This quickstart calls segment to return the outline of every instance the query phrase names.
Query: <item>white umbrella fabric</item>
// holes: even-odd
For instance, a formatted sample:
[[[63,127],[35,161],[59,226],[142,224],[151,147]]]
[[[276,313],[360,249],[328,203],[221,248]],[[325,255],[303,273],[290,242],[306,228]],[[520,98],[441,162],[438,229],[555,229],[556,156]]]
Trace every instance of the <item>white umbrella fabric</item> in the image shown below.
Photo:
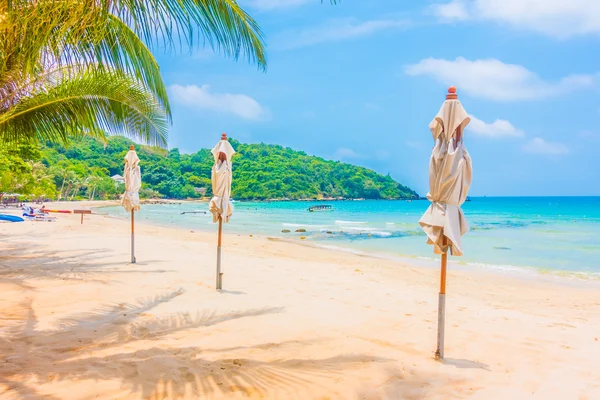
[[[463,256],[461,236],[470,230],[461,208],[467,197],[472,180],[472,166],[471,159],[463,143],[463,131],[471,120],[457,97],[456,88],[450,87],[445,101],[437,115],[430,124],[430,129],[435,143],[430,160],[430,190],[427,197],[431,204],[419,222],[428,237],[427,243],[433,246],[435,254],[442,254],[441,267],[441,277],[438,312],[438,341],[436,353],[436,358],[444,359],[444,336],[447,252],[455,256]]]
[[[209,203],[209,210],[212,214],[214,223],[219,222],[218,236],[216,290],[222,290],[221,257],[222,225],[224,220],[227,224],[233,213],[233,207],[231,203],[230,198],[232,179],[232,157],[235,152],[233,148],[227,139],[227,136],[224,132],[221,139],[211,151],[213,155],[215,162],[213,166],[211,176],[213,196]]]
[[[125,163],[123,177],[124,177],[126,190],[122,198],[122,205],[126,211],[131,212],[131,263],[136,263],[135,252],[134,229],[134,212],[140,210],[139,191],[141,187],[141,173],[139,163],[139,159],[133,145],[131,145],[129,150],[125,157]]]

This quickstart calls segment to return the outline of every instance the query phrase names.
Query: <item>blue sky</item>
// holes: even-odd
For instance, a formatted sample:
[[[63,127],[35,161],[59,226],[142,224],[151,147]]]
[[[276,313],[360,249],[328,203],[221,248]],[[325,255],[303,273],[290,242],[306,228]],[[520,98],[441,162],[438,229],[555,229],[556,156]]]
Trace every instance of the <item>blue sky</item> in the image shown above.
[[[600,195],[600,0],[439,0],[425,1],[391,0],[344,0],[334,7],[316,0],[238,0],[260,24],[266,36],[269,62],[266,74],[241,59],[238,63],[204,48],[177,55],[157,55],[170,92],[174,120],[168,144],[186,153],[213,146],[223,131],[242,142],[279,144],[326,158],[365,166],[392,177],[425,195],[428,189],[428,160],[432,142],[427,126],[442,104],[448,86],[456,84],[461,102],[473,118],[464,138],[474,164],[474,180],[470,195]]]

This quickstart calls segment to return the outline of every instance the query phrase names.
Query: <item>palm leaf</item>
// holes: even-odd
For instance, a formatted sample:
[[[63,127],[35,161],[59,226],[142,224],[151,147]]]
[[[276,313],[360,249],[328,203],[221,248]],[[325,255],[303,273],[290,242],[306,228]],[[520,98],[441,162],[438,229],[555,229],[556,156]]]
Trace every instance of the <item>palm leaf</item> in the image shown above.
[[[263,35],[257,23],[233,0],[76,0],[72,1],[44,0],[33,2],[29,0],[0,0],[0,72],[20,63],[13,60],[27,61],[24,66],[29,73],[38,66],[44,50],[53,56],[54,62],[72,62],[82,55],[75,52],[66,55],[62,54],[68,46],[76,46],[81,41],[96,45],[105,38],[106,30],[112,29],[107,20],[112,16],[121,20],[148,45],[162,44],[168,49],[177,44],[195,47],[207,45],[215,50],[237,59],[242,55],[263,69],[267,66]]]
[[[43,86],[39,82],[8,111],[0,115],[0,139],[9,142],[19,141],[24,139],[37,140],[65,141],[75,135],[87,134],[104,138],[107,133],[120,134],[145,141],[151,144],[165,146],[167,137],[168,117],[162,108],[160,102],[145,86],[129,76],[117,71],[86,69],[77,69],[69,72],[62,71],[55,76],[48,75]]]
[[[236,0],[101,0],[104,4],[108,5],[110,11],[124,21],[137,34],[147,43],[160,44],[170,47],[175,44],[185,43],[191,47],[208,45],[212,48],[236,59],[243,55],[251,62],[256,63],[262,69],[266,69],[266,54],[264,46],[264,37],[256,21],[239,6]]]
[[[166,88],[160,73],[160,69],[153,55],[140,38],[122,21],[111,14],[107,20],[106,28],[103,40],[96,43],[81,41],[73,45],[70,49],[78,57],[85,57],[88,64],[91,63],[101,67],[109,66],[110,69],[115,69],[130,75],[146,86],[157,97],[169,116],[171,111]]]
[[[167,92],[157,63],[153,55],[137,35],[122,21],[98,8],[94,22],[90,23],[86,20],[90,13],[89,9],[83,10],[77,7],[78,2],[74,2],[74,6],[65,8],[65,2],[46,0],[41,2],[36,7],[24,6],[17,10],[21,21],[28,21],[24,24],[18,24],[15,13],[9,13],[14,23],[0,22],[0,33],[5,33],[0,40],[0,97],[3,103],[14,91],[15,75],[37,75],[49,65],[54,69],[75,64],[84,64],[120,70],[131,75],[148,87],[159,99],[166,110],[170,114]],[[19,32],[14,39],[7,31]]]

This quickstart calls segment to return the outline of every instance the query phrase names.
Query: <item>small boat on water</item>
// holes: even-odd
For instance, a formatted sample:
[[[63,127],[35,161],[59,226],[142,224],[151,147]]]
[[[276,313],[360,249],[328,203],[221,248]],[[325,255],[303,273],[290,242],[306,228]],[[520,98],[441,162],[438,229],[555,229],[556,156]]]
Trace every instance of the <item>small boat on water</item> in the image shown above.
[[[333,207],[330,205],[313,205],[315,206],[310,206],[308,210],[309,212],[326,211],[333,211]]]

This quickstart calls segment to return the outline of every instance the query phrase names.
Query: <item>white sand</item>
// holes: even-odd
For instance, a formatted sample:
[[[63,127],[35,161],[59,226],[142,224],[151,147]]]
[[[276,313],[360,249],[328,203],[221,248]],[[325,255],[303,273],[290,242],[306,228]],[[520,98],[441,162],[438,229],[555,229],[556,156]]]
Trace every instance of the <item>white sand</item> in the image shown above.
[[[450,271],[448,278],[446,361],[442,363],[433,360],[436,338],[438,271],[382,260],[269,240],[261,237],[224,236],[224,292],[215,292],[215,235],[137,224],[137,264],[129,265],[128,221],[92,215],[81,226],[77,215],[59,215],[58,222],[0,223],[0,399],[177,399],[457,399],[600,399],[600,288],[597,283],[518,278],[491,272]]]

